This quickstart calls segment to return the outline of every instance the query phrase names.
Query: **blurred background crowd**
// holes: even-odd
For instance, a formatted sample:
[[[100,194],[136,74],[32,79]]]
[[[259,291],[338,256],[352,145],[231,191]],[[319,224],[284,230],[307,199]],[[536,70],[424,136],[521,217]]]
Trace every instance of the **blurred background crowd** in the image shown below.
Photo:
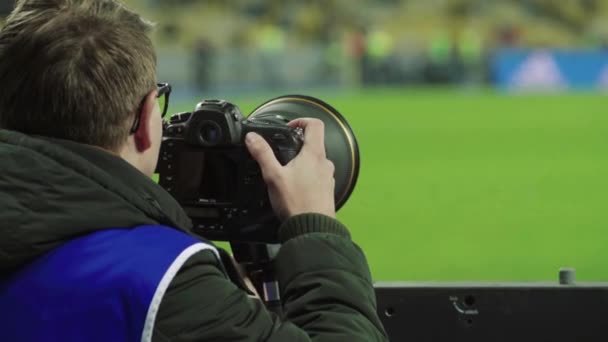
[[[128,5],[143,13],[159,25],[154,37],[159,53],[159,77],[196,91],[216,90],[221,93],[263,88],[267,89],[291,87],[354,87],[370,85],[437,84],[493,84],[501,77],[496,57],[504,49],[572,49],[601,51],[608,48],[608,0],[287,0],[126,0]],[[534,69],[556,69],[551,58],[535,56],[538,65]],[[4,13],[9,12],[13,1],[4,0],[1,6]]]
[[[193,86],[201,90],[215,89],[221,92],[266,88],[337,86],[342,87],[382,84],[492,84],[498,77],[497,55],[504,49],[527,49],[596,50],[608,49],[608,1],[600,0],[289,0],[128,0],[128,4],[145,13],[159,25],[154,37],[159,49],[161,78]],[[539,68],[550,68],[550,61],[541,58]]]

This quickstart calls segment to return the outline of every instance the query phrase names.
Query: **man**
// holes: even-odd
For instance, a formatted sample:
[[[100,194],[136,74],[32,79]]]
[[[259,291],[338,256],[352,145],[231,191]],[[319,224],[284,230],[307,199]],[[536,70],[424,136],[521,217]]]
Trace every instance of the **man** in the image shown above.
[[[275,212],[282,221],[279,233],[283,245],[276,259],[283,309],[281,318],[269,312],[258,299],[249,296],[230,281],[216,247],[190,234],[191,223],[177,203],[150,178],[156,167],[170,86],[155,83],[155,53],[147,34],[151,25],[113,0],[19,0],[0,34],[0,245],[0,341],[379,341],[387,338],[375,311],[375,297],[365,256],[351,240],[347,229],[335,219],[333,165],[325,158],[322,122],[303,118],[290,124],[305,129],[305,144],[296,158],[283,168],[262,137],[248,134],[245,144],[261,168]]]

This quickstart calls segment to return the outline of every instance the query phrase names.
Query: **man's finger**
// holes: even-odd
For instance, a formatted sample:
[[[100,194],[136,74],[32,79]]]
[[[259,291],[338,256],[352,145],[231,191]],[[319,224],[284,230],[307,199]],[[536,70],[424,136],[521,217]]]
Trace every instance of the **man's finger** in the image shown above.
[[[302,128],[304,131],[304,148],[308,147],[312,149],[315,153],[319,153],[325,156],[325,147],[324,143],[325,137],[324,122],[318,119],[308,118],[298,118],[288,123],[289,126]]]
[[[253,159],[257,161],[265,178],[267,177],[271,177],[276,171],[282,167],[278,160],[276,158],[269,144],[259,135],[255,133],[251,132],[246,135],[245,142],[250,153],[252,155]]]

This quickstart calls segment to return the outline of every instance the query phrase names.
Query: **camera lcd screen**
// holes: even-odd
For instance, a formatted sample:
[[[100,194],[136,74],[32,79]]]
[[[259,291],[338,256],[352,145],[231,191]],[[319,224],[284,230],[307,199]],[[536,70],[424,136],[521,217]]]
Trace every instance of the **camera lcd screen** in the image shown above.
[[[236,166],[235,162],[229,158],[229,154],[214,150],[213,151],[207,150],[203,151],[194,149],[180,152],[178,157],[177,184],[177,189],[178,196],[184,200],[196,202],[201,202],[232,203],[237,191]]]

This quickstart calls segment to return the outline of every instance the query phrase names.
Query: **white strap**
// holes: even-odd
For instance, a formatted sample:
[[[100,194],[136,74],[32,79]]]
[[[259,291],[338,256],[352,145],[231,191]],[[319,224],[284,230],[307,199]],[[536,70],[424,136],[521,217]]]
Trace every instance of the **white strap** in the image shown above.
[[[193,255],[202,250],[208,249],[214,252],[219,261],[220,259],[219,254],[216,248],[211,245],[203,243],[195,243],[181,252],[179,256],[174,261],[165,273],[157,287],[147,313],[141,340],[143,342],[151,342],[157,313],[165,293],[170,284],[177,273],[188,259]]]

